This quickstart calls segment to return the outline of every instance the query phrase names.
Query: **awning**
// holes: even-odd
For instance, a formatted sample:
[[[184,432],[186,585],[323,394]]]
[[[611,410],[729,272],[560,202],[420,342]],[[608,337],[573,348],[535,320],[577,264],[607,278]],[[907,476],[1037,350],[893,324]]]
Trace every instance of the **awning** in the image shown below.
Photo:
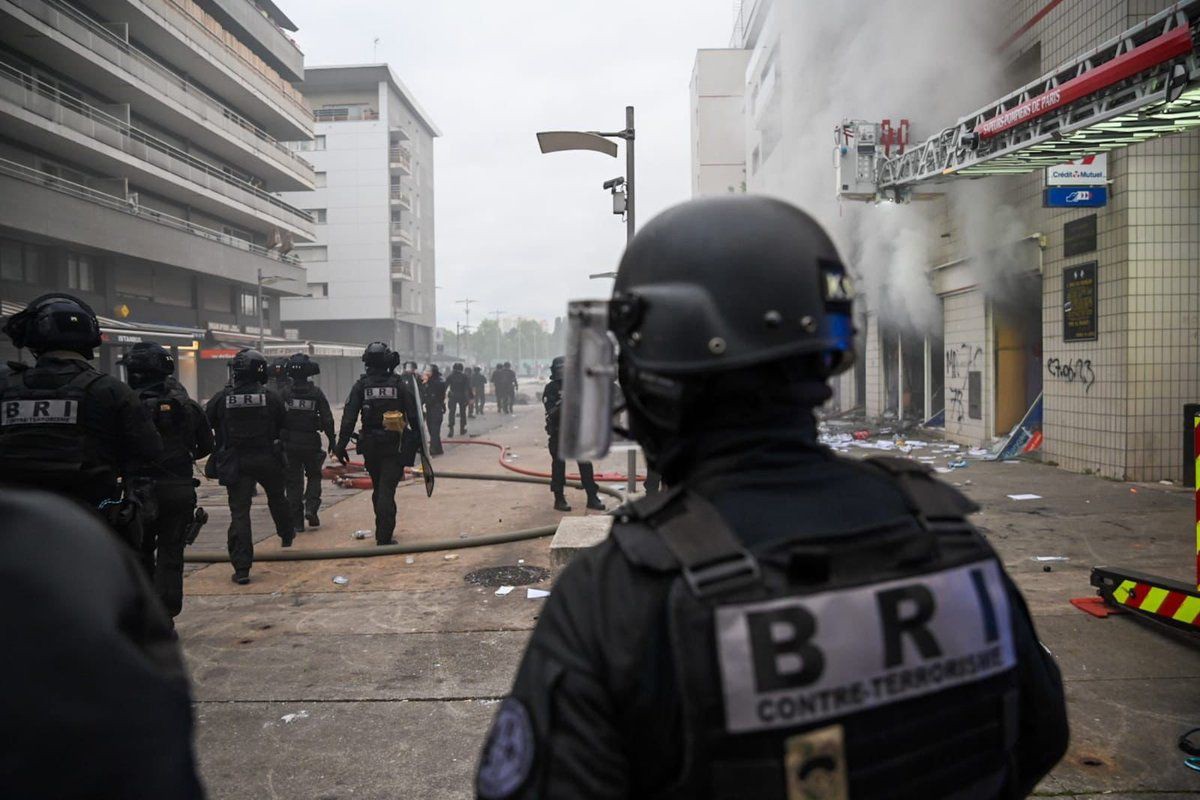
[[[120,347],[145,342],[156,342],[162,344],[192,346],[203,338],[205,332],[201,329],[163,324],[134,322],[113,319],[98,315],[103,344]],[[0,317],[7,318],[23,310],[27,304],[8,301],[0,301]]]

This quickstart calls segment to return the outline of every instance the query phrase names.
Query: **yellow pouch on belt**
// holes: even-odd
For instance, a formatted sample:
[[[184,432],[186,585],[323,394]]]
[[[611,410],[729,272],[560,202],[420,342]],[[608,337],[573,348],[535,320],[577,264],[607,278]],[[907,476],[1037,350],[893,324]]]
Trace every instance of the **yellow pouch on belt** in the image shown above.
[[[402,432],[406,426],[406,421],[404,413],[400,411],[386,411],[383,415],[383,426],[385,430],[392,432]]]

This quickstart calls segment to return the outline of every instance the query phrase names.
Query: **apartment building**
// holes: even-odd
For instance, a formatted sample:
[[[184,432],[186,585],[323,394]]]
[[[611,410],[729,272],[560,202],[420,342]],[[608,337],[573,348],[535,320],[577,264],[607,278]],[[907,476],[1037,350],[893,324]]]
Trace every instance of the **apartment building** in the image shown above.
[[[0,298],[6,316],[45,291],[65,290],[84,298],[102,318],[105,342],[100,354],[100,368],[111,370],[126,346],[149,339],[172,347],[178,357],[180,379],[195,395],[208,396],[225,382],[224,360],[241,346],[286,339],[279,312],[281,296],[307,291],[303,267],[291,248],[314,237],[312,215],[277,194],[312,190],[314,169],[282,142],[312,139],[313,119],[296,86],[304,79],[304,57],[289,35],[295,26],[271,0],[0,0]],[[5,357],[16,357],[7,339],[0,346]]]
[[[295,143],[295,150],[315,167],[316,191],[305,194],[283,193],[286,202],[305,205],[317,224],[314,241],[296,247],[307,271],[307,296],[285,298],[282,311],[287,325],[305,338],[364,343],[385,340],[407,359],[429,361],[434,351],[436,253],[434,219],[434,140],[441,132],[386,63],[348,66],[309,67],[305,81],[305,98],[316,120],[314,140]]]
[[[1200,133],[1174,128],[1161,138],[1114,135],[1106,156],[1108,204],[1089,208],[1049,207],[1047,170],[931,185],[924,200],[899,210],[912,225],[887,234],[885,224],[898,207],[834,204],[834,141],[827,132],[843,116],[910,113],[868,89],[886,68],[863,61],[835,65],[832,80],[813,71],[853,46],[858,24],[882,27],[866,7],[855,10],[859,20],[808,17],[805,5],[763,0],[740,2],[730,47],[743,51],[746,190],[788,198],[815,212],[840,235],[844,255],[858,272],[883,266],[885,286],[859,298],[859,360],[855,370],[837,379],[832,410],[862,409],[868,418],[890,425],[943,417],[947,438],[971,446],[989,446],[1022,425],[1040,427],[1042,459],[1065,468],[1129,480],[1183,479],[1184,405],[1200,400],[1200,273]],[[997,6],[978,3],[954,6],[955,15],[976,7],[999,14],[995,26],[969,30],[986,40],[954,70],[939,59],[936,80],[922,84],[934,104],[972,78],[971,69],[995,69],[996,101],[1171,8],[1169,0],[1104,0],[1066,4],[1048,0],[1006,0]],[[956,105],[937,119],[914,119],[915,141],[976,112]],[[905,236],[908,258],[919,252],[918,280],[904,282],[896,242]],[[964,28],[948,16],[937,24],[948,36]],[[885,231],[882,242],[863,242],[873,225]],[[902,47],[921,47],[901,32],[895,39]],[[912,314],[913,292],[920,294],[921,315]],[[850,227],[843,217],[867,222]]]

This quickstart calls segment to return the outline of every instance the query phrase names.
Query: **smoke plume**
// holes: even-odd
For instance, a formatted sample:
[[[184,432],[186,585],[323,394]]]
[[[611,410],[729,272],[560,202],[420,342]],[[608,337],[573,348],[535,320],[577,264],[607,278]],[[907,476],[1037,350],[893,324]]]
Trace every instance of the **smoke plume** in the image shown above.
[[[779,34],[778,56],[782,78],[774,112],[769,105],[752,116],[751,124],[763,128],[778,124],[781,137],[759,173],[750,177],[750,189],[786,198],[813,214],[832,232],[844,257],[855,272],[873,310],[890,323],[920,331],[939,325],[939,305],[929,286],[927,269],[949,253],[945,236],[953,225],[964,239],[959,243],[973,255],[986,255],[1008,233],[997,226],[1023,230],[1010,212],[1000,212],[991,192],[955,189],[942,200],[878,206],[836,200],[833,168],[834,128],[843,118],[911,120],[913,142],[925,139],[998,95],[1003,85],[1003,66],[994,48],[1002,24],[994,0],[775,0],[774,13]],[[946,186],[926,190],[948,191]]]

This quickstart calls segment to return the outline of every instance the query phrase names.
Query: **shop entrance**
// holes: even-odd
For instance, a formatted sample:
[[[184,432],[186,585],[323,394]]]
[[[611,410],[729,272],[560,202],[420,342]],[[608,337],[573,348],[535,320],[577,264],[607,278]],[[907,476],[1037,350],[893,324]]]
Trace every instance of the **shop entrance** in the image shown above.
[[[993,301],[995,336],[994,382],[995,392],[995,435],[1006,435],[1023,418],[1042,390],[1042,284],[1040,275],[1034,274],[1023,277],[1009,286],[1011,294],[1003,299]]]

